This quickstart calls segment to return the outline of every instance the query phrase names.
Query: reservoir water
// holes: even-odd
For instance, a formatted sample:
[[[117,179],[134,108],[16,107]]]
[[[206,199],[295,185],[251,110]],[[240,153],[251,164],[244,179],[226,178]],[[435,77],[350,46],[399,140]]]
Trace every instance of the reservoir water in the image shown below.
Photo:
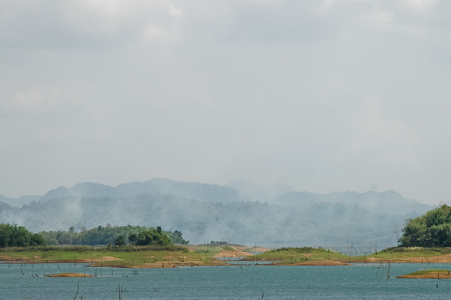
[[[391,279],[387,279],[387,266],[379,264],[358,264],[347,266],[238,266],[204,267],[189,267],[169,269],[130,269],[108,268],[90,268],[80,264],[0,264],[0,299],[74,299],[79,285],[77,299],[119,299],[119,286],[122,291],[122,299],[268,299],[429,299],[449,299],[451,295],[451,280],[423,279],[398,279],[394,277],[415,271],[429,269],[450,269],[450,264],[391,264],[390,269]],[[44,277],[44,274],[64,273],[69,272],[97,275],[97,277],[87,278],[56,278]]]

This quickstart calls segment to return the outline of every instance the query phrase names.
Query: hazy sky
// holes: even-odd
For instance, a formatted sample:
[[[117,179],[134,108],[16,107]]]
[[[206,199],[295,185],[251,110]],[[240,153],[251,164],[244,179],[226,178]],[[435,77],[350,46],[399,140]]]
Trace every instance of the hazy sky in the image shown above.
[[[0,6],[0,193],[12,197],[28,194],[42,194],[53,188],[89,181],[112,185],[161,177],[177,180],[224,184],[234,180],[287,184],[298,190],[314,192],[386,190],[392,189],[419,201],[434,204],[451,201],[451,0],[305,0],[221,0],[177,1],[153,0],[32,0],[28,1],[2,0]]]

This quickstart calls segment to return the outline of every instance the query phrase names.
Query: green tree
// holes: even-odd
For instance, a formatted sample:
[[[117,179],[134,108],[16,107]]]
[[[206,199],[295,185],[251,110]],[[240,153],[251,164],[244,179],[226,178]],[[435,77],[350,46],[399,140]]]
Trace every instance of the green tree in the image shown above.
[[[167,235],[162,232],[161,227],[156,227],[160,229],[157,229],[151,228],[143,231],[138,234],[138,238],[136,244],[139,245],[149,245],[154,244],[165,245],[169,245],[171,242],[168,237]]]
[[[135,233],[132,234],[128,236],[130,237],[128,238],[130,243],[135,244],[138,238],[138,235]]]
[[[73,226],[67,231],[56,231],[42,232],[40,233],[44,238],[47,244],[52,245],[67,245],[71,244],[78,245],[102,245],[115,244],[119,237],[123,237],[125,245],[128,240],[131,244],[144,245],[155,244],[166,245],[172,242],[184,244],[190,243],[187,241],[183,240],[182,233],[177,230],[173,233],[169,231],[163,231],[160,225],[155,229],[142,226],[133,226],[129,225],[125,226],[114,226],[108,225],[105,227],[100,226],[87,230],[85,229],[80,232],[76,232]],[[2,242],[0,239],[0,246]]]
[[[126,244],[124,236],[122,236],[122,235],[118,237],[115,242],[115,245],[119,247],[124,246]]]
[[[399,240],[401,246],[408,247],[416,246],[427,247],[451,247],[451,207],[443,204],[442,206],[427,212],[425,215],[414,219],[410,219],[402,230],[403,234]]]
[[[189,244],[189,241],[184,240],[182,236],[182,232],[176,230],[173,232],[168,232],[167,234],[169,237],[172,243],[183,244]]]
[[[45,241],[41,234],[34,234],[30,232],[22,226],[13,225],[9,224],[0,224],[0,247],[26,247],[31,246],[44,245]]]

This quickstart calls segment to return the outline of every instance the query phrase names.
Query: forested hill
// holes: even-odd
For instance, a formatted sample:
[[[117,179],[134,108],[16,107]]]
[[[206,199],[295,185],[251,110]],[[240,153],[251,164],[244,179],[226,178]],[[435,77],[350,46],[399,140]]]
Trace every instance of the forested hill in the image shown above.
[[[232,188],[224,186],[199,183],[185,182],[178,182],[167,179],[156,178],[149,181],[143,182],[135,182],[123,184],[116,187],[94,183],[84,183],[78,184],[71,188],[62,187],[50,191],[43,196],[39,201],[69,196],[76,197],[111,197],[115,198],[139,195],[169,195],[181,196],[188,199],[195,199],[204,202],[233,202],[241,200],[239,196],[238,191]]]
[[[79,184],[71,188],[64,187],[53,190],[36,200],[19,208],[0,204],[0,217],[2,222],[21,225],[34,232],[56,230],[66,230],[73,225],[78,230],[109,224],[114,225],[129,225],[153,227],[159,225],[170,231],[179,230],[183,232],[185,238],[193,243],[203,243],[222,240],[235,243],[280,246],[286,245],[295,246],[366,245],[395,245],[406,219],[424,214],[430,207],[405,198],[394,191],[358,193],[352,192],[321,194],[298,192],[286,187],[275,189],[276,192],[270,193],[266,190],[253,190],[241,183],[240,191],[235,187],[184,182],[177,182],[165,179],[156,179],[146,182],[125,184],[114,187],[92,183]]]

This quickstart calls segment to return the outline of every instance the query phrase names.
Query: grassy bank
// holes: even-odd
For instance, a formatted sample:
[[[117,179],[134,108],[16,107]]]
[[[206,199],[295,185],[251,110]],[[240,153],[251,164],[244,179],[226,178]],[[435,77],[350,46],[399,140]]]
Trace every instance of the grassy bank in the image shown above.
[[[318,248],[302,247],[304,248],[281,248],[250,257],[245,258],[242,260],[255,261],[271,261],[278,265],[333,265],[355,263],[451,263],[451,248],[433,248],[411,247],[408,248],[398,247],[389,248],[379,252],[370,255],[349,257],[343,254],[326,249]]]
[[[350,257],[343,254],[326,249],[305,247],[301,248],[282,248],[265,252],[257,255],[252,255],[247,252],[256,250],[245,246],[231,245],[220,246],[205,244],[207,245],[172,246],[140,246],[106,247],[74,246],[14,248],[0,248],[0,260],[10,263],[20,262],[35,263],[87,263],[97,267],[158,268],[167,268],[181,266],[207,266],[226,265],[227,263],[215,257],[242,257],[249,254],[243,260],[248,261],[268,261],[276,265],[340,265],[352,263],[451,263],[451,248],[422,248],[418,247],[406,248],[389,248],[374,254],[363,256]]]
[[[253,256],[244,258],[243,260],[250,261],[271,261],[278,265],[330,265],[343,264],[342,261],[345,261],[347,257],[344,255],[327,249],[306,247],[298,248],[281,248]]]
[[[422,279],[451,279],[451,273],[449,270],[435,269],[431,269],[429,270],[424,270],[415,272],[397,277],[398,278],[403,278]]]
[[[10,263],[18,262],[37,263],[62,263],[66,262],[81,263],[87,263],[97,267],[103,267],[156,268],[186,266],[221,265],[226,263],[213,257],[222,250],[220,247],[211,247],[208,249],[201,248],[190,251],[185,247],[175,246],[147,246],[141,247],[133,246],[129,246],[114,248],[100,247],[74,246],[72,247],[43,247],[21,248],[5,248],[0,251],[0,260],[6,261]]]

